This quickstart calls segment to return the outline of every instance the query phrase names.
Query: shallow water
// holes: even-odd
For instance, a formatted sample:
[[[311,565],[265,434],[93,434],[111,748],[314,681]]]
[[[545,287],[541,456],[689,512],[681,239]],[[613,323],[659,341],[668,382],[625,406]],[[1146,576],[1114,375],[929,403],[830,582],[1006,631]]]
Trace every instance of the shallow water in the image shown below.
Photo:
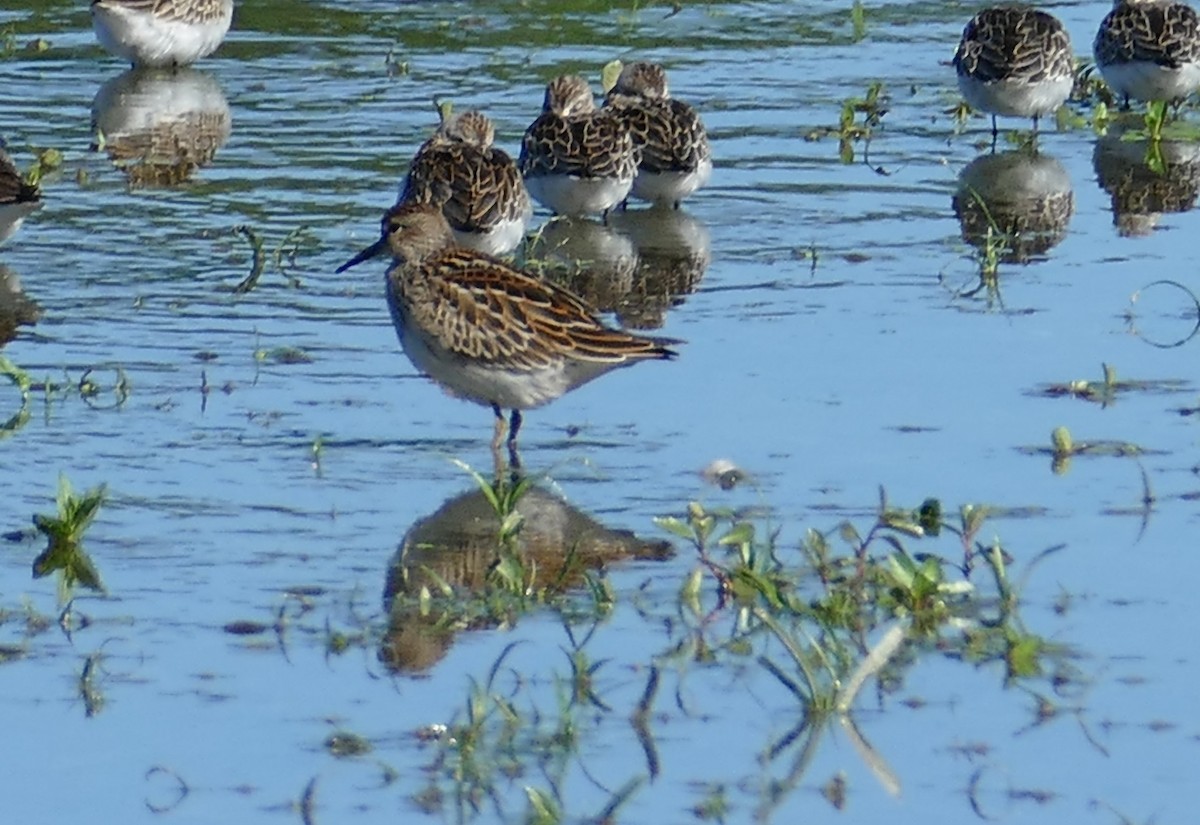
[[[888,769],[869,768],[845,728],[827,729],[797,788],[765,807],[766,788],[799,758],[799,744],[762,764],[757,758],[801,720],[797,701],[749,657],[742,668],[706,668],[667,653],[689,636],[676,597],[696,559],[677,543],[674,558],[613,565],[616,608],[585,642],[608,712],[580,709],[574,755],[499,782],[479,821],[522,816],[525,786],[557,788],[571,820],[595,815],[628,780],[652,774],[644,745],[627,724],[655,660],[664,673],[651,724],[659,771],[620,809],[627,821],[685,820],[715,782],[727,785],[731,819],[818,817],[831,806],[818,789],[844,772],[850,810],[863,820],[963,818],[973,812],[1001,821],[1187,821],[1197,726],[1192,687],[1200,674],[1185,630],[1197,565],[1186,538],[1195,526],[1194,404],[1195,306],[1184,291],[1155,280],[1191,282],[1194,146],[1168,157],[1181,192],[1137,193],[1139,150],[1082,129],[1042,134],[1040,190],[1072,199],[1068,220],[1027,263],[1002,262],[998,295],[973,294],[977,268],[952,207],[960,175],[987,148],[987,122],[976,117],[960,135],[946,112],[958,99],[948,61],[968,10],[939,2],[868,7],[865,39],[855,42],[848,7],[808,3],[644,7],[554,3],[244,4],[224,48],[176,81],[172,102],[192,112],[191,171],[117,168],[119,126],[95,152],[92,122],[121,123],[105,96],[126,70],[96,46],[84,6],[62,2],[0,13],[20,44],[42,36],[50,48],[0,59],[0,108],[10,152],[26,167],[36,146],[62,149],[64,169],[43,183],[46,204],[1,251],[0,260],[42,315],[2,351],[35,378],[73,385],[90,368],[100,395],[32,395],[29,419],[0,443],[0,530],[25,530],[32,514],[51,512],[59,472],[81,489],[107,482],[110,497],[86,539],[111,595],[75,601],[90,623],[67,637],[54,626],[31,635],[21,610],[56,614],[54,584],[28,578],[39,541],[8,542],[0,559],[1,641],[25,652],[0,666],[0,728],[12,746],[0,786],[11,821],[162,821],[151,809],[166,806],[173,822],[298,818],[295,803],[315,776],[315,820],[392,821],[415,810],[436,751],[413,732],[463,716],[467,696],[512,642],[495,689],[553,718],[569,649],[589,631],[537,613],[504,630],[459,634],[424,677],[390,676],[369,645],[327,656],[326,630],[382,625],[388,565],[405,536],[474,485],[452,459],[487,468],[491,413],[442,396],[400,354],[382,296],[382,263],[335,276],[332,269],[372,240],[410,157],[435,122],[434,95],[488,111],[509,150],[535,115],[547,77],[634,56],[666,63],[674,93],[700,107],[713,139],[716,173],[669,229],[688,241],[666,256],[635,213],[574,242],[612,263],[612,277],[574,286],[631,325],[687,341],[678,360],[618,371],[526,417],[522,457],[547,488],[602,528],[652,544],[667,538],[650,521],[695,499],[766,512],[787,558],[807,527],[829,530],[845,517],[869,524],[882,486],[896,504],[985,502],[1002,510],[986,527],[1022,565],[1057,544],[1025,582],[1024,624],[1077,653],[1053,718],[1039,719],[1033,687],[1005,686],[1001,671],[927,657],[886,690],[866,689],[853,720]],[[804,139],[879,78],[891,100],[866,162],[841,163],[836,138]],[[1058,475],[1041,448],[1060,424],[1081,440],[1132,441],[1149,451],[1142,459],[1078,456]],[[1044,394],[1048,383],[1101,378],[1102,361],[1124,379],[1179,381],[1096,403]],[[1056,5],[1082,56],[1100,15],[1093,3]],[[725,493],[699,477],[714,458],[735,460],[751,481]],[[339,761],[321,743],[337,728],[368,737],[372,754]],[[90,717],[77,682],[87,657],[99,653],[101,705]],[[267,262],[256,289],[235,295],[252,262],[241,224],[262,240]],[[246,638],[225,631],[232,621],[280,626]],[[1153,213],[1114,218],[1114,190],[1120,204],[1152,204]],[[1,385],[0,420],[20,407],[16,392]],[[733,612],[717,617],[718,636],[736,630]],[[112,390],[120,367],[130,387],[123,402]],[[460,818],[448,799],[435,815]]]

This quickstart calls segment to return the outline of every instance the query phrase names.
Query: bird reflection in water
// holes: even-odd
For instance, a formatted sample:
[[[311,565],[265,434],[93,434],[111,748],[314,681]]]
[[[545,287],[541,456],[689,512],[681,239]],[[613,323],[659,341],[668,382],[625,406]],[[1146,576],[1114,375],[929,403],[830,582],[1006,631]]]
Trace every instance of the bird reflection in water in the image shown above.
[[[174,70],[132,69],[107,81],[96,94],[92,106],[93,150],[106,152],[115,167],[126,175],[132,188],[170,187],[188,182],[198,169],[210,164],[231,135],[232,121],[228,102],[218,82],[209,74],[188,67]]]
[[[0,265],[0,347],[14,339],[20,326],[32,326],[40,319],[42,311],[39,305],[24,293],[19,279],[16,273],[6,266]]]
[[[388,568],[383,597],[389,625],[378,656],[390,670],[414,673],[429,669],[447,654],[457,631],[497,626],[498,621],[476,597],[495,587],[499,568],[511,555],[525,575],[524,584],[533,591],[559,594],[583,584],[585,574],[625,560],[664,560],[674,553],[668,541],[645,541],[629,531],[609,529],[546,488],[528,483],[514,508],[523,520],[515,535],[503,536],[501,519],[481,488],[448,499],[435,513],[416,522],[407,532]],[[446,595],[447,586],[452,594],[434,600],[430,609],[422,609],[422,591]]]
[[[663,327],[666,311],[682,302],[682,296],[695,291],[711,260],[710,237],[704,222],[682,210],[657,205],[648,209],[612,211],[605,224],[582,218],[558,218],[547,223],[526,248],[526,257],[544,267],[547,275],[585,299],[599,311],[615,313],[623,328],[647,330]]]
[[[1150,234],[1159,224],[1164,214],[1183,213],[1194,208],[1200,188],[1200,145],[1191,142],[1168,140],[1128,140],[1120,129],[1110,129],[1109,133],[1097,140],[1093,153],[1093,164],[1099,186],[1110,196],[1114,225],[1121,237],[1141,237]]]
[[[1024,264],[1045,258],[1047,252],[1062,241],[1074,212],[1074,193],[1067,171],[1058,160],[1044,153],[1019,150],[980,155],[962,170],[952,202],[965,241],[983,252],[989,243],[1003,242],[998,257],[1002,262]]]

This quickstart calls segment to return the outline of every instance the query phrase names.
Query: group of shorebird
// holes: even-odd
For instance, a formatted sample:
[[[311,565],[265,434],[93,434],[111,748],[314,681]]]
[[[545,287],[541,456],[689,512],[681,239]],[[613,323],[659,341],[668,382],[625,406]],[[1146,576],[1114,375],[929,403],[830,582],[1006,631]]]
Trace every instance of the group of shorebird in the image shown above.
[[[613,69],[600,107],[588,82],[575,75],[558,77],[547,85],[541,113],[525,132],[517,161],[494,145],[494,125],[481,111],[443,112],[440,125],[414,156],[397,203],[385,212],[380,239],[339,268],[338,273],[375,255],[391,255],[386,281],[387,300],[403,349],[415,366],[454,395],[491,407],[495,415],[494,452],[499,456],[506,428],[510,461],[514,464],[522,411],[540,406],[615,368],[645,360],[673,358],[675,341],[636,335],[604,325],[593,308],[570,291],[499,258],[522,241],[532,215],[531,197],[558,215],[606,215],[634,198],[673,208],[707,182],[713,167],[705,126],[691,106],[670,96],[665,71],[657,64],[638,62]],[[978,12],[967,25],[953,60],[961,92],[972,107],[995,116],[1039,117],[1056,111],[1070,95],[1076,77],[1075,57],[1064,25],[1049,13],[1023,6],[1001,6]],[[1122,100],[1179,101],[1200,87],[1200,23],[1191,7],[1175,0],[1118,0],[1101,23],[1093,49],[1103,79]],[[216,50],[232,23],[233,0],[92,0],[92,17],[98,39],[106,49],[138,66],[173,67],[188,64]],[[37,193],[0,183],[0,197],[35,198]]]
[[[996,115],[1032,118],[1035,130],[1038,118],[1058,110],[1071,94],[1076,78],[1075,54],[1063,23],[1047,12],[1024,6],[1000,6],[981,11],[968,22],[953,60],[961,92],[971,106],[992,115],[993,136],[997,133]],[[1097,68],[1106,83],[1127,108],[1130,100],[1178,103],[1200,88],[1200,18],[1192,7],[1177,0],[1117,0],[1100,24],[1092,45]]]

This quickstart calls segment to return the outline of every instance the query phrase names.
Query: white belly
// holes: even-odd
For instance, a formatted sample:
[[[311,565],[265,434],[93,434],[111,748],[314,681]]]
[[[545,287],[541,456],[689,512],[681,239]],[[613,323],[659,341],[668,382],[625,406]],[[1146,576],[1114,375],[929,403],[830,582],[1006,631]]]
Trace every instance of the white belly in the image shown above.
[[[1187,97],[1200,87],[1200,64],[1192,63],[1186,64],[1178,69],[1168,69],[1149,62],[1130,62],[1118,64],[1101,65],[1100,70],[1105,82],[1120,96],[1145,101],[1171,101]]]
[[[451,355],[440,349],[411,325],[405,323],[399,332],[400,341],[406,355],[417,369],[442,386],[448,394],[486,406],[497,405],[503,409],[532,409],[558,398],[572,387],[563,362],[559,361],[547,368],[529,371],[515,371],[487,366]]]
[[[585,178],[563,175],[536,175],[525,178],[526,187],[532,198],[559,215],[577,215],[602,214],[624,201],[629,196],[633,183],[633,178]]]
[[[706,157],[698,166],[696,170],[689,172],[664,172],[656,173],[640,171],[635,179],[631,192],[632,196],[641,200],[673,206],[689,196],[708,182],[712,173],[712,160]]]
[[[1049,114],[1057,110],[1065,101],[1072,89],[1074,79],[1066,77],[1032,83],[1015,80],[1004,80],[983,82],[969,76],[958,75],[959,89],[972,108],[996,115],[1022,117],[1035,117]]]
[[[162,67],[190,64],[216,50],[228,31],[232,18],[232,1],[225,6],[221,16],[213,20],[193,23],[162,19],[148,12],[100,3],[92,6],[93,25],[99,42],[106,50],[139,66]]]
[[[468,232],[452,230],[457,243],[470,249],[490,255],[501,256],[510,252],[520,244],[524,237],[530,215],[525,213],[521,218],[501,222],[486,232]]]

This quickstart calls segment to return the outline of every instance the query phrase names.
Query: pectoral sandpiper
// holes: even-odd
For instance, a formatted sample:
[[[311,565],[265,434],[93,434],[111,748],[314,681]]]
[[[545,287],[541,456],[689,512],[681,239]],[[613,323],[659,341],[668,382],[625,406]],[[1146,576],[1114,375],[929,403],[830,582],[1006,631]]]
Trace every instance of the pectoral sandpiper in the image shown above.
[[[167,67],[187,65],[212,53],[222,42],[231,25],[234,0],[92,0],[91,9],[93,24],[98,40],[107,51],[130,62],[136,66]]]
[[[622,67],[614,85],[607,93],[604,108],[612,112],[625,124],[641,154],[637,175],[631,191],[633,197],[678,208],[680,202],[706,183],[712,174],[711,150],[703,123],[694,109],[685,102],[670,97],[666,73],[661,65],[645,62],[635,62]]]
[[[1194,9],[1187,4],[1173,0],[1117,0],[1100,25],[1093,47],[1097,65],[1105,81],[1127,105],[1130,98],[1145,101],[1178,102],[1200,88],[1200,19]]]
[[[459,244],[487,254],[502,255],[514,249],[522,239],[532,213],[532,206],[520,173],[511,157],[494,146],[494,126],[488,117],[479,111],[467,111],[454,116],[445,110],[443,121],[433,136],[422,145],[414,157],[400,194],[400,200],[440,204]]]
[[[637,172],[638,153],[627,129],[611,112],[596,108],[591,88],[582,77],[563,76],[551,81],[546,90],[542,114],[531,124],[524,137],[518,162],[530,195],[555,213],[565,215],[604,214],[627,198]]]
[[[388,304],[404,351],[414,365],[454,395],[492,408],[496,419],[492,450],[498,455],[506,425],[503,410],[512,409],[507,442],[512,463],[517,465],[516,445],[522,410],[538,407],[611,370],[645,360],[673,358],[672,340],[639,336],[605,326],[597,318],[592,308],[569,291],[515,268],[498,259],[456,245],[451,229],[440,210],[431,204],[401,203],[391,208],[383,218],[381,239],[338,268],[338,273],[388,250],[394,259],[386,277]]]
[[[1074,82],[1074,57],[1068,34],[1060,21],[1048,13],[1021,6],[1004,6],[982,10],[968,22],[952,61],[957,73],[960,91],[972,107],[991,114],[993,138],[997,135],[996,115],[1032,118],[1035,133],[1039,117],[1056,111],[1069,96]]]

